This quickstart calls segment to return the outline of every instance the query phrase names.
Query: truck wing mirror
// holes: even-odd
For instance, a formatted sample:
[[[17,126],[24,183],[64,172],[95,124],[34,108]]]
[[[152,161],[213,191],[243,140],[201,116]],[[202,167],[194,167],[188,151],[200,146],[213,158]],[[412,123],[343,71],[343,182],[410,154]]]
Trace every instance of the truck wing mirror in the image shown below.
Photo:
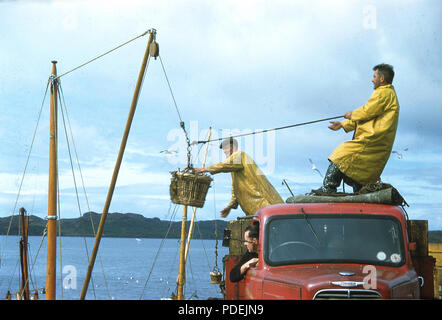
[[[415,251],[417,247],[417,246],[416,242],[410,242],[409,245],[409,251]]]
[[[224,229],[222,244],[223,247],[229,247],[230,243],[231,231],[230,229]]]

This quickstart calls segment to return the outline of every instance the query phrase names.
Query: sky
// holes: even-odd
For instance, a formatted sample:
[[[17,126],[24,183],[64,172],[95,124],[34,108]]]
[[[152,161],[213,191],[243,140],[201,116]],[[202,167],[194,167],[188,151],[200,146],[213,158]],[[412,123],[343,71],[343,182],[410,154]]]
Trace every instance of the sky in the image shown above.
[[[400,102],[400,117],[394,148],[403,155],[392,154],[380,178],[396,187],[411,207],[406,208],[409,218],[429,220],[429,230],[442,230],[442,132],[440,128],[441,110],[441,2],[437,0],[359,1],[229,1],[135,1],[0,1],[0,218],[16,214],[20,207],[43,218],[47,215],[49,116],[49,97],[44,98],[53,60],[57,60],[57,70],[60,75],[149,30],[156,29],[161,59],[150,59],[109,212],[138,213],[146,217],[171,218],[174,210],[169,197],[170,172],[185,168],[187,149],[180,119],[184,122],[191,141],[207,139],[210,127],[212,139],[342,115],[364,104],[373,92],[372,78],[374,65],[385,63],[393,64],[396,74],[393,82]],[[76,218],[88,210],[102,213],[147,41],[146,35],[60,78],[66,112],[64,121],[59,115],[59,190],[61,218]],[[324,175],[328,165],[328,156],[339,144],[352,138],[352,133],[330,131],[327,121],[314,124],[240,138],[240,148],[251,155],[284,199],[291,195],[282,182],[284,178],[295,194],[303,194],[322,185],[322,177],[312,167],[309,158]],[[197,210],[197,220],[220,219],[219,213],[230,200],[231,174],[216,174],[203,208]],[[206,166],[225,159],[215,141],[207,149]],[[195,145],[191,147],[192,163],[196,168],[203,165],[206,145]],[[238,209],[230,212],[229,220],[245,215]],[[24,180],[22,176],[29,154]]]

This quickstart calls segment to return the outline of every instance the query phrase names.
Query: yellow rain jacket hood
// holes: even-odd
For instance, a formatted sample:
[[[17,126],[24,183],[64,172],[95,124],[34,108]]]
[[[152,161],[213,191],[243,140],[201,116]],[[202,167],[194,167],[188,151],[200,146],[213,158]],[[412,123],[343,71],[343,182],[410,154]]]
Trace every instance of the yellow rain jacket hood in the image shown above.
[[[344,174],[360,184],[364,185],[378,181],[391,153],[396,133],[399,114],[399,104],[393,85],[389,85],[379,86],[374,92],[366,104],[353,111],[351,116],[351,120],[346,120],[342,122],[343,127],[346,132],[355,130],[353,140],[342,143],[338,148],[336,148],[329,158],[339,169]]]
[[[236,151],[223,161],[217,164],[212,165],[206,168],[212,174],[223,172],[231,172],[232,180],[232,198],[228,206],[237,209],[238,203],[247,216],[254,215],[257,210],[261,208],[272,204],[283,203],[282,199],[278,193],[250,156],[241,151]]]

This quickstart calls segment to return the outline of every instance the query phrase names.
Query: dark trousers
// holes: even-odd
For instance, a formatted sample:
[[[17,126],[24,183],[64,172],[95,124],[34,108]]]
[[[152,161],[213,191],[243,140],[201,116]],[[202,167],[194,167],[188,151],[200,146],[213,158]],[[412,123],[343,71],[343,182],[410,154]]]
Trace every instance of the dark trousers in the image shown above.
[[[334,163],[330,161],[330,164],[327,170],[323,183],[322,192],[336,192],[338,187],[340,186],[342,180],[353,188],[353,192],[356,193],[361,189],[362,185],[350,178],[345,175],[338,169]]]

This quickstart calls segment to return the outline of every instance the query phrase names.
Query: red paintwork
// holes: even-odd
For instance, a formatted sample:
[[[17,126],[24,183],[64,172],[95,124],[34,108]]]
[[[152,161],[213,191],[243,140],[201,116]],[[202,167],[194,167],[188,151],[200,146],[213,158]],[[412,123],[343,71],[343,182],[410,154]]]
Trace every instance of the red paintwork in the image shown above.
[[[229,277],[230,271],[240,258],[228,256],[224,258],[226,274],[226,299],[313,299],[316,292],[323,289],[347,289],[330,283],[334,281],[352,281],[363,282],[368,272],[363,273],[364,264],[325,263],[319,264],[303,264],[273,267],[266,264],[263,258],[263,251],[264,241],[260,241],[259,264],[254,268],[249,270],[245,279],[237,283],[230,282]],[[376,291],[380,293],[383,299],[414,298],[419,298],[420,292],[418,278],[413,266],[408,248],[407,225],[404,213],[399,207],[389,205],[358,203],[314,203],[310,204],[283,204],[266,207],[258,210],[253,219],[260,222],[260,239],[264,239],[264,227],[268,218],[275,215],[302,214],[301,208],[308,214],[350,214],[373,215],[387,215],[395,217],[401,223],[406,255],[406,261],[402,266],[394,267],[376,265]],[[354,276],[342,276],[338,273],[345,270],[354,272]],[[363,289],[362,285],[350,289]]]

